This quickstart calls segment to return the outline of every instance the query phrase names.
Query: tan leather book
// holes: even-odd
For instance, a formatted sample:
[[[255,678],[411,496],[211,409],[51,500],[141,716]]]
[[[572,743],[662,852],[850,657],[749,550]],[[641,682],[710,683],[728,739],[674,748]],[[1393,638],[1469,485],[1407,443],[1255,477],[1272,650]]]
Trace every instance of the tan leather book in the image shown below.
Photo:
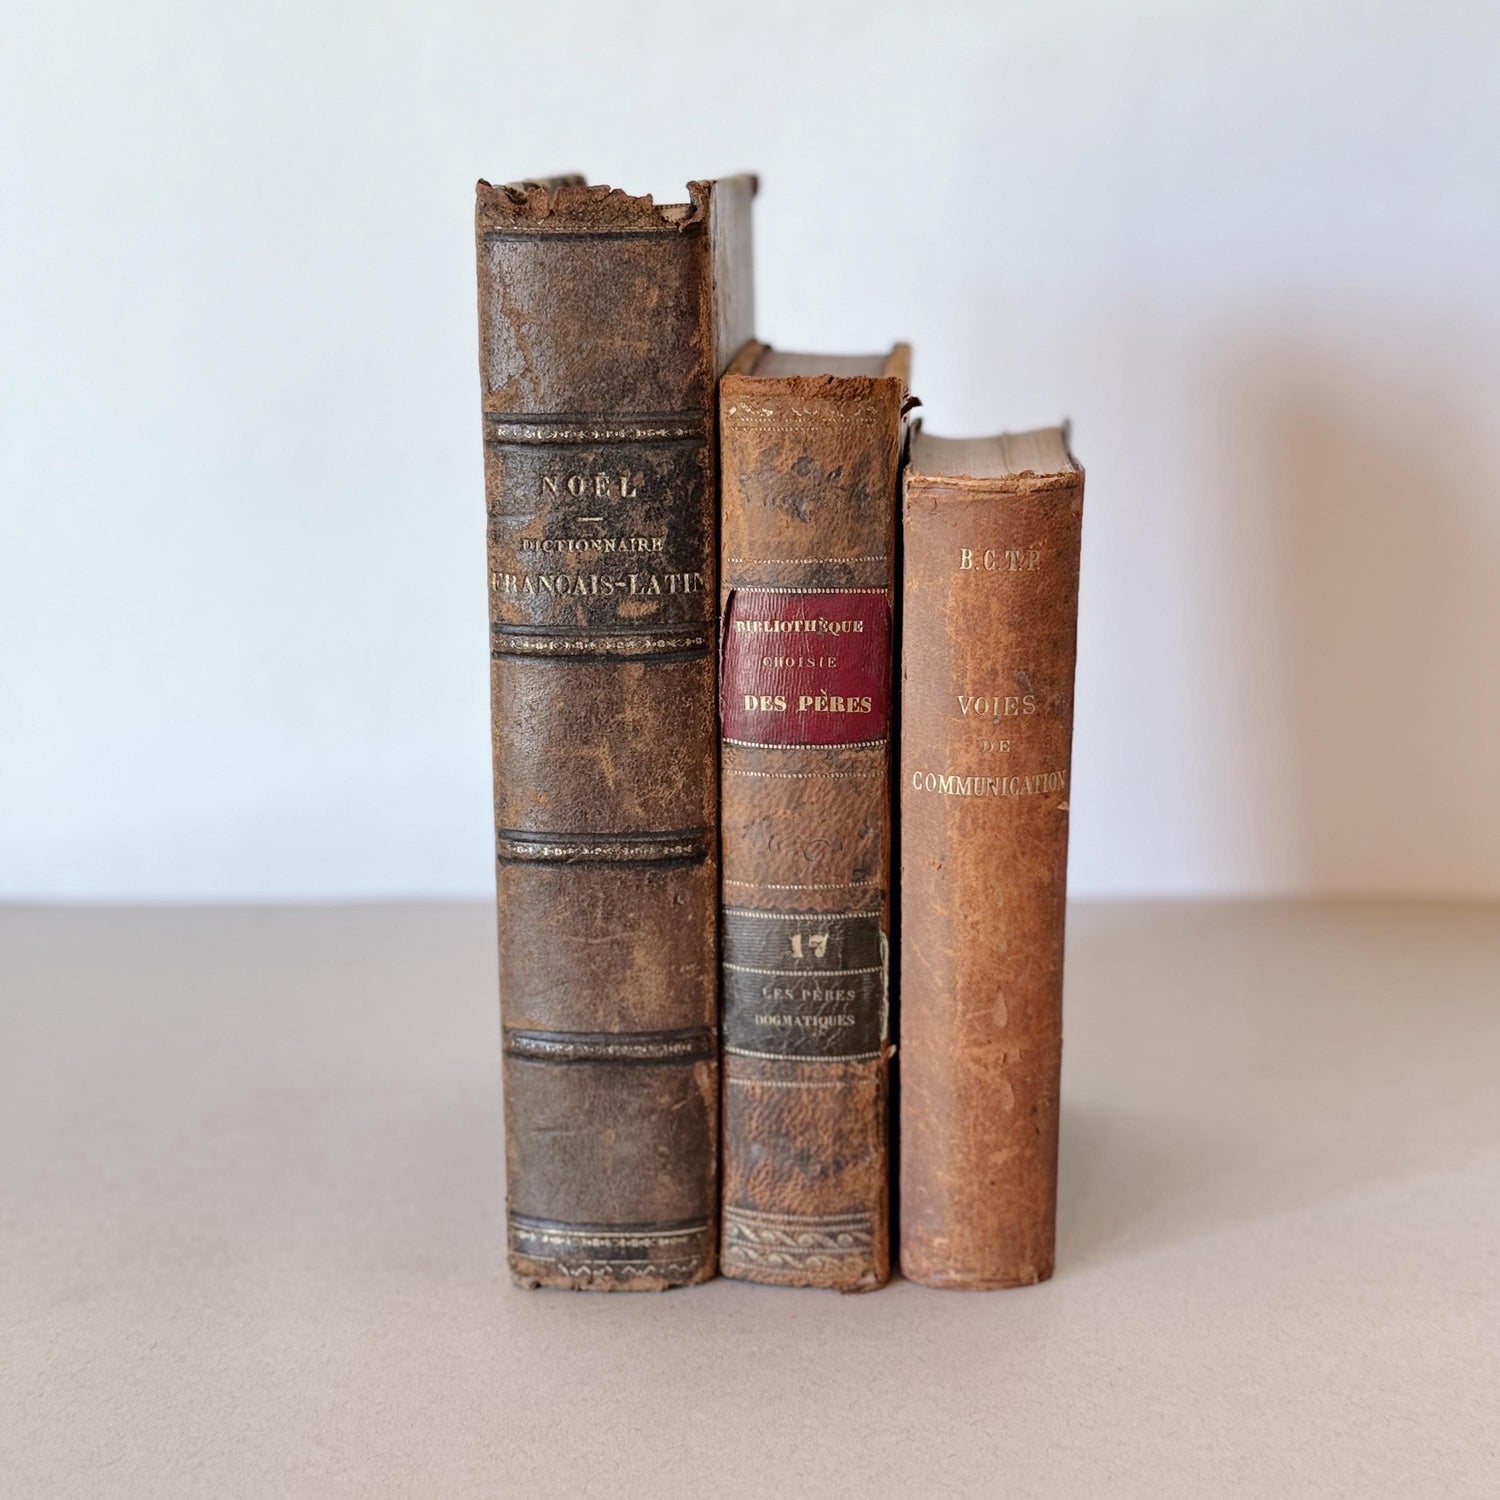
[[[689,203],[667,206],[574,178],[477,188],[476,243],[490,590],[494,777],[510,1271],[522,1285],[648,1291],[698,1281],[714,1274],[717,1238],[717,1071],[716,380],[751,332],[750,177],[688,184]]]
[[[1040,1282],[1053,1272],[1067,842],[1083,472],[1071,455],[1063,428],[971,440],[942,439],[915,432],[904,487],[904,597],[900,815],[902,889],[900,1263],[905,1277],[937,1287],[999,1288]]]
[[[721,1265],[725,1275],[760,1282],[860,1290],[880,1285],[890,1273],[888,1118],[892,640],[896,502],[907,399],[909,348],[867,358],[793,354],[754,345],[738,358],[719,386],[723,491],[721,567],[723,1190]]]

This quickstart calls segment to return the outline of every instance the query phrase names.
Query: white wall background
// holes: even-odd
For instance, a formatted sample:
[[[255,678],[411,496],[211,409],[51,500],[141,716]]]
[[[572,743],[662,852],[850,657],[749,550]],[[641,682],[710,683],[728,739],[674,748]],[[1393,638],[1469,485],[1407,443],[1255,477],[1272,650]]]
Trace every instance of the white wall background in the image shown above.
[[[1089,485],[1075,775],[1073,877],[1077,893],[1351,891],[1500,895],[1500,14],[1491,4],[1057,0],[1023,4],[709,3],[49,3],[6,5],[0,60],[0,890],[30,897],[194,897],[483,892],[489,888],[485,594],[471,231],[471,182],[568,169],[675,202],[687,177],[757,169],[759,331],[783,344],[845,351],[911,337],[930,427],[950,434],[1072,418]]]

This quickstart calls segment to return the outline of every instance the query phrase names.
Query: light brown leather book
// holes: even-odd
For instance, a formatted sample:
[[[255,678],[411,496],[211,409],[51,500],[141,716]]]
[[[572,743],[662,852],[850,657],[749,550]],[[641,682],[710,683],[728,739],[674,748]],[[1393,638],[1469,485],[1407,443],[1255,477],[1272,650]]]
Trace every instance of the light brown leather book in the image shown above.
[[[900,804],[902,890],[900,1264],[905,1277],[937,1287],[999,1288],[1040,1282],[1053,1272],[1067,842],[1083,475],[1060,428],[973,440],[942,439],[915,432],[904,487],[904,610]]]
[[[768,1283],[860,1290],[880,1285],[890,1273],[888,1125],[892,629],[896,502],[907,399],[909,348],[864,358],[784,353],[754,344],[736,361],[719,386],[723,492],[721,569],[723,1185],[721,1266],[727,1276]]]
[[[751,333],[750,177],[688,184],[689,203],[665,206],[572,177],[476,189],[480,361],[488,528],[496,846],[510,1268],[518,1283],[584,1289],[658,1290],[712,1276],[717,1246],[717,1092],[716,379]]]

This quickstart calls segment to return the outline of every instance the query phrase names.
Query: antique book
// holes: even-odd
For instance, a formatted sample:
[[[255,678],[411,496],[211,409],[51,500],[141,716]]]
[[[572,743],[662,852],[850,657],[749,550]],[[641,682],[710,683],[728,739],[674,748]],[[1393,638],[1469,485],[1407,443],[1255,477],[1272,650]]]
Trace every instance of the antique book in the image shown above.
[[[790,354],[753,344],[738,357],[720,385],[722,504],[721,574],[723,1183],[721,1268],[729,1276],[769,1283],[863,1290],[886,1281],[890,1259],[888,1119],[892,642],[895,519],[908,387],[909,348],[867,358]]]
[[[1053,1269],[1067,842],[1083,472],[1070,453],[1064,428],[971,440],[914,435],[903,489],[904,605],[899,794],[903,907],[901,941],[900,1266],[906,1278],[939,1287],[1006,1287],[1041,1282]]]
[[[491,629],[493,744],[509,1264],[518,1283],[581,1289],[662,1289],[712,1276],[717,1252],[718,1066],[717,1015],[716,380],[751,333],[751,177],[688,184],[689,203],[667,206],[571,177],[477,188],[476,240]]]

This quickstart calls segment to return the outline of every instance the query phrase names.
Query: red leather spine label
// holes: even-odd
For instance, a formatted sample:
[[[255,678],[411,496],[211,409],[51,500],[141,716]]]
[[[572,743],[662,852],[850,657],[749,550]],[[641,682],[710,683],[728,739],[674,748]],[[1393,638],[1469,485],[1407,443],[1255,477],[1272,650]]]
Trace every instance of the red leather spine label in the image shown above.
[[[884,589],[852,588],[829,591],[744,587],[732,591],[725,611],[721,672],[721,717],[725,741],[754,746],[845,745],[879,743],[888,738],[890,727],[890,609]]]

